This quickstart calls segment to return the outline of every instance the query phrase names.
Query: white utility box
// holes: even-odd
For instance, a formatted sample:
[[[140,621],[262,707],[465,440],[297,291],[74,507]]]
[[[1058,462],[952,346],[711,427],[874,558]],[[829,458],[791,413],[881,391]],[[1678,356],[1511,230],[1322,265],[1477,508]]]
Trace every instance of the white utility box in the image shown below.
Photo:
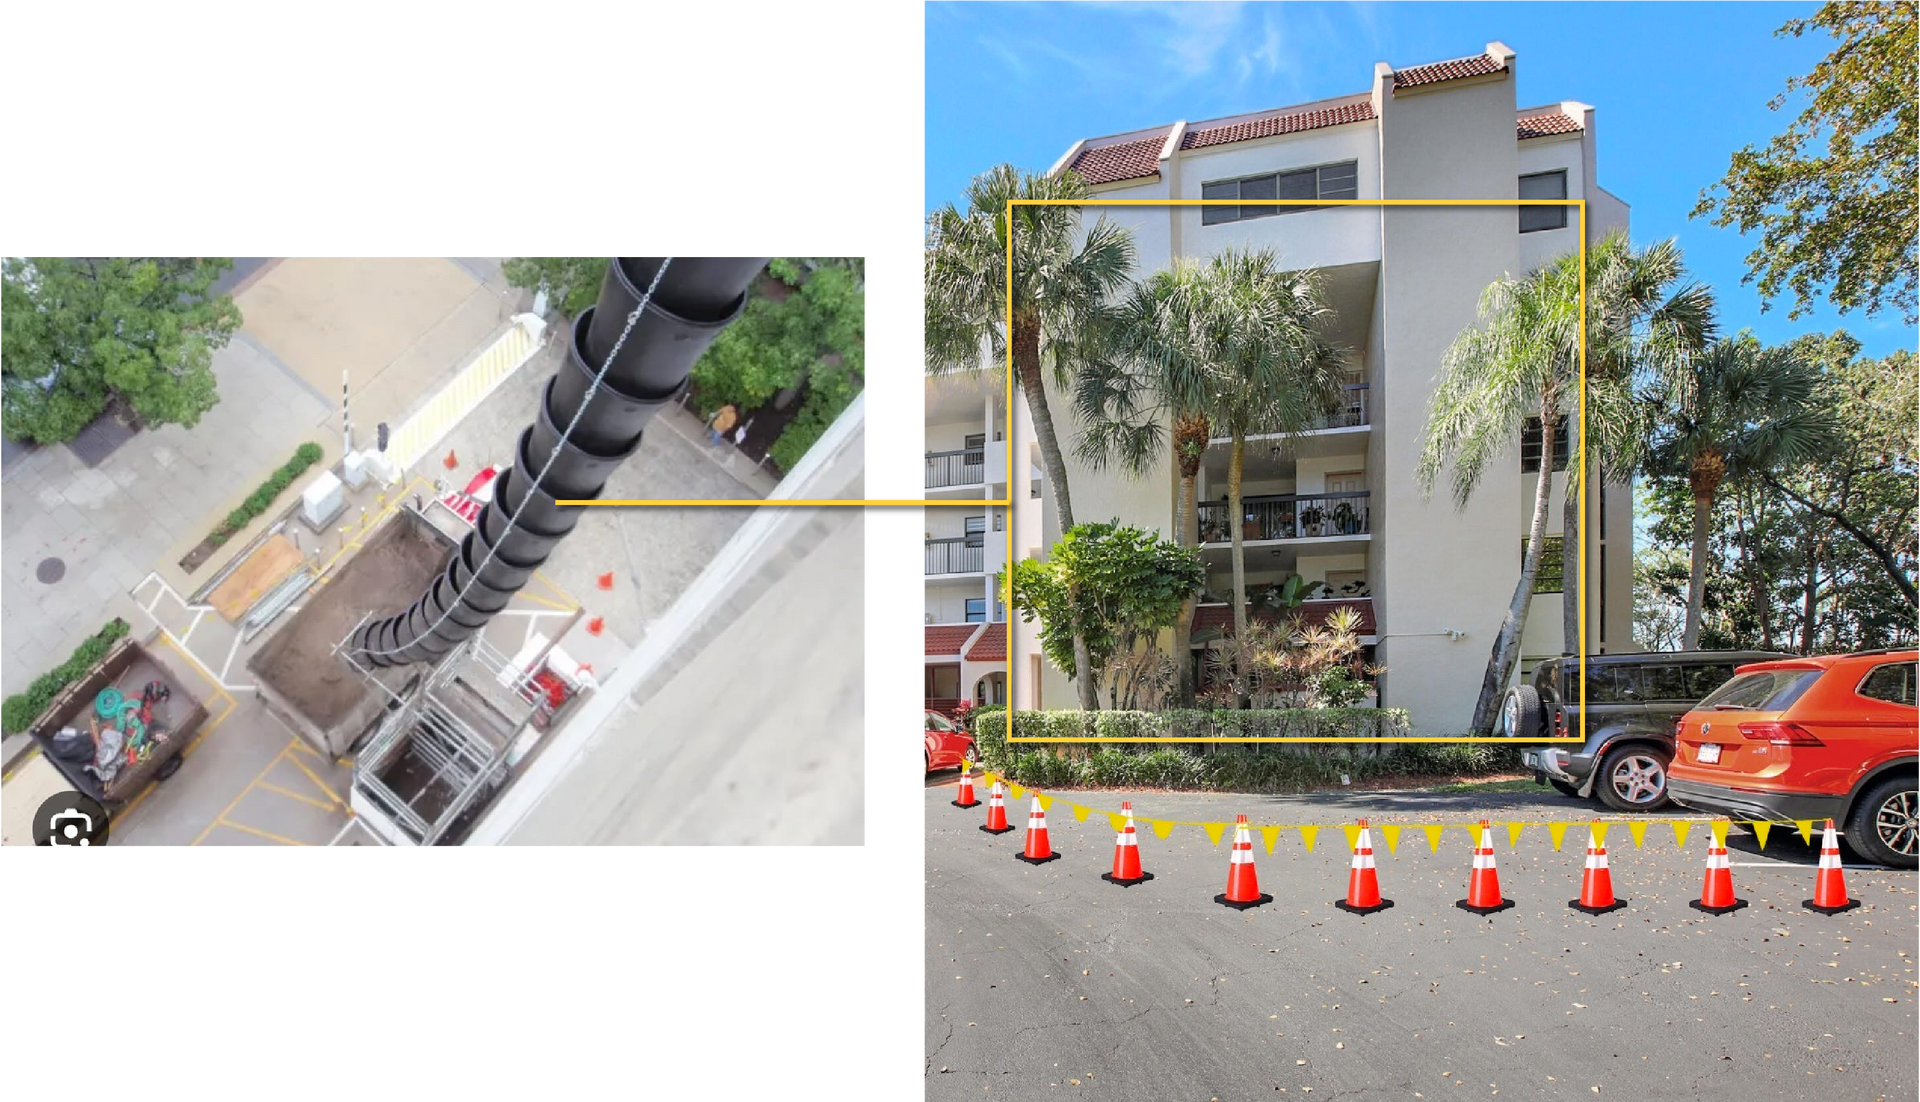
[[[325,471],[303,491],[299,514],[303,522],[315,533],[325,533],[332,521],[344,511],[346,504],[344,495],[345,490],[341,480],[330,471]]]
[[[358,490],[367,484],[369,473],[367,463],[362,453],[349,451],[345,454],[342,461],[341,479],[349,489]]]

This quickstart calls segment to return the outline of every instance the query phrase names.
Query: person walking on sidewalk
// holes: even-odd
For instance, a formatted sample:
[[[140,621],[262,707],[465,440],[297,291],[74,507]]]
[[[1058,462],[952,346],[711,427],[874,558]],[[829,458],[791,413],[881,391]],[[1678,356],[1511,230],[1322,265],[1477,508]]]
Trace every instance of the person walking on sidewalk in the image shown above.
[[[726,441],[727,435],[734,427],[738,419],[737,409],[731,404],[727,404],[717,411],[709,423],[709,445],[715,447],[722,446]]]

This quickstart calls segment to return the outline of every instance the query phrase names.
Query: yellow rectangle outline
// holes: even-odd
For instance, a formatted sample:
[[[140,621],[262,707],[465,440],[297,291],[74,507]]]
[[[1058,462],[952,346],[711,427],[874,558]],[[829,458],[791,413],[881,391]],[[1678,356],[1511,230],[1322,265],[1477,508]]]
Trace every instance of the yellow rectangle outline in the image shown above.
[[[1011,199],[1007,207],[1007,322],[1011,333],[1013,286],[1012,206],[1162,206],[1255,205],[1329,207],[1334,206],[1417,206],[1440,207],[1475,206],[1557,206],[1578,208],[1578,250],[1580,257],[1580,325],[1578,407],[1579,506],[1582,519],[1577,546],[1578,566],[1577,614],[1580,716],[1578,735],[1522,741],[1500,736],[1310,737],[1184,738],[1165,736],[1125,738],[1021,738],[1014,736],[1014,652],[1011,620],[1008,624],[1006,671],[1008,742],[1029,744],[1199,742],[1208,743],[1493,743],[1531,745],[1551,743],[1585,743],[1587,734],[1586,571],[1587,522],[1586,453],[1586,413],[1587,241],[1585,200],[1529,200],[1517,199],[1391,199],[1301,200],[1111,199],[1054,200]],[[1006,521],[1007,553],[1002,582],[1002,599],[1006,598],[1013,558],[1013,511],[1010,505]],[[1012,345],[1009,338],[1007,356],[1009,439],[1011,435]],[[1546,462],[1542,477],[1551,478],[1551,464]]]

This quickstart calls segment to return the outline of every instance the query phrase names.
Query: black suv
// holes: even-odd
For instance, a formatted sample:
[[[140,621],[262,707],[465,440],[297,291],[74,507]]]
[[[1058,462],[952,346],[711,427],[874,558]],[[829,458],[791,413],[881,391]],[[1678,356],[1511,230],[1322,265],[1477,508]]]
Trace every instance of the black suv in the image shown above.
[[[1522,761],[1534,770],[1536,781],[1581,799],[1595,795],[1614,811],[1653,810],[1667,805],[1667,767],[1674,754],[1674,725],[1693,705],[1731,678],[1737,666],[1789,656],[1772,651],[1696,651],[1591,655],[1587,657],[1586,739],[1583,745],[1548,745],[1525,749]],[[1579,737],[1579,658],[1565,657],[1539,662],[1528,681],[1509,689],[1496,720],[1496,734],[1522,739]]]

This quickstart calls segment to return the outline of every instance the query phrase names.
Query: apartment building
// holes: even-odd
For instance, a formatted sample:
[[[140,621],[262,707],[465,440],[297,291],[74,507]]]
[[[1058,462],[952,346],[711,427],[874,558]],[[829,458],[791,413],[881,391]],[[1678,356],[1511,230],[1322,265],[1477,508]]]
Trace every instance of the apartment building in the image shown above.
[[[1337,318],[1331,336],[1351,357],[1343,407],[1323,427],[1283,447],[1270,435],[1248,440],[1241,523],[1250,586],[1276,584],[1296,573],[1325,587],[1301,611],[1313,620],[1344,604],[1358,608],[1370,658],[1383,666],[1379,703],[1406,709],[1427,734],[1465,731],[1489,652],[1516,583],[1535,486],[1543,465],[1554,482],[1548,561],[1523,634],[1523,660],[1562,653],[1562,600],[1573,600],[1577,565],[1572,550],[1558,548],[1566,446],[1542,463],[1537,432],[1517,435],[1510,455],[1490,465],[1470,503],[1456,510],[1444,485],[1425,498],[1413,477],[1443,349],[1476,321],[1479,296],[1490,283],[1578,247],[1575,208],[1172,206],[1107,207],[1099,213],[1134,231],[1142,277],[1180,257],[1204,257],[1230,247],[1273,247],[1285,265],[1322,270]],[[1369,87],[1352,95],[1220,119],[1185,121],[1076,142],[1052,168],[1080,173],[1100,199],[1357,199],[1563,198],[1584,200],[1589,241],[1628,223],[1628,207],[1597,184],[1594,107],[1570,101],[1527,107],[1515,101],[1516,54],[1497,41],[1472,57],[1397,69],[1377,64]],[[1590,485],[1587,554],[1588,649],[1595,653],[1631,649],[1631,495],[1628,485]],[[1135,479],[1087,469],[1068,457],[1077,520],[1119,520],[1172,533],[1178,481],[1168,460]],[[1196,652],[1232,630],[1227,483],[1229,440],[1213,440],[1199,478],[1201,538],[1211,600],[1196,611]],[[978,551],[982,572],[934,575],[935,537],[953,539],[964,557],[970,532],[1002,523],[995,515],[943,518],[929,511],[928,635],[978,612],[989,625],[998,615],[979,579],[997,569],[991,537]],[[1011,647],[1016,707],[1072,706],[1072,687],[1015,632]],[[945,453],[992,441],[991,413],[937,403],[929,391],[928,448]],[[967,695],[972,642],[954,654],[928,658],[930,697],[936,665],[958,667],[937,685]],[[1016,542],[1038,550],[1059,538],[1050,498],[1042,495],[1039,537]],[[1057,420],[1071,403],[1058,393],[1051,398]]]

